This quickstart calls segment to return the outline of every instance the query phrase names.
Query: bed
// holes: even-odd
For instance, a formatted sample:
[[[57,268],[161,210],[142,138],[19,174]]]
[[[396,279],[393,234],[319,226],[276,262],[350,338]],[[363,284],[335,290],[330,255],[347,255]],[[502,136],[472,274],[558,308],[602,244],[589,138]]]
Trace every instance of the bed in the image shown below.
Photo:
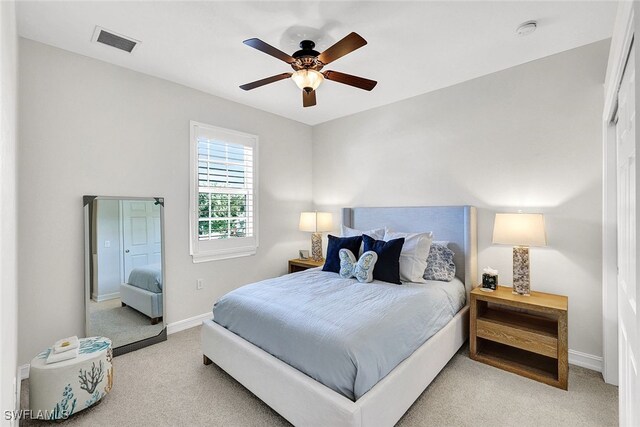
[[[120,294],[122,306],[128,306],[144,314],[149,317],[152,325],[157,324],[162,318],[163,309],[162,272],[160,263],[133,268],[126,282],[120,285]]]
[[[318,349],[313,348],[313,342],[330,352],[340,347],[335,339],[323,340],[324,333],[304,344],[300,341],[304,334],[297,335],[286,327],[296,324],[295,320],[281,324],[282,335],[291,338],[278,341],[276,327],[265,324],[266,330],[255,329],[256,334],[245,339],[228,329],[233,329],[246,336],[251,334],[251,325],[228,324],[224,327],[211,320],[204,321],[202,331],[202,345],[205,363],[214,362],[294,425],[379,426],[390,426],[395,424],[466,340],[468,335],[468,305],[449,315],[443,323],[432,329],[430,324],[413,329],[415,334],[428,334],[428,340],[396,356],[401,360],[389,360],[384,364],[389,355],[367,362],[367,354],[356,354],[350,349],[351,361],[362,362],[360,379],[349,372],[345,376],[353,379],[354,386],[351,390],[340,380],[333,382],[322,376],[322,372],[334,373],[322,367],[322,360],[316,360],[316,366],[296,366],[295,358],[287,359],[297,351],[307,351],[307,359],[311,360]],[[395,230],[411,232],[433,231],[435,239],[450,241],[449,247],[457,254],[454,259],[462,295],[468,294],[476,282],[476,209],[469,206],[447,207],[377,208],[343,208],[343,224],[353,228],[367,230],[386,226]],[[317,283],[324,279],[321,271],[309,271],[286,276],[284,287],[295,292],[295,282],[313,278]],[[218,309],[216,321],[223,323],[237,321],[243,317],[229,317]],[[318,288],[310,289],[309,296],[318,298],[324,288],[318,283]],[[348,365],[331,362],[331,368],[338,372]],[[363,335],[351,334],[349,340],[358,341]],[[404,285],[403,292],[412,292],[412,285]],[[401,318],[387,318],[390,323],[402,322]],[[369,343],[374,345],[373,354],[385,346],[375,347],[375,339]],[[230,312],[239,309],[233,304],[227,304]],[[336,290],[324,289],[330,297]],[[384,329],[385,323],[374,324],[377,328]],[[368,292],[375,292],[375,282]],[[326,318],[324,314],[318,313],[317,318]],[[285,292],[277,298],[287,298]],[[268,352],[262,348],[272,345]],[[268,341],[260,341],[260,335]]]

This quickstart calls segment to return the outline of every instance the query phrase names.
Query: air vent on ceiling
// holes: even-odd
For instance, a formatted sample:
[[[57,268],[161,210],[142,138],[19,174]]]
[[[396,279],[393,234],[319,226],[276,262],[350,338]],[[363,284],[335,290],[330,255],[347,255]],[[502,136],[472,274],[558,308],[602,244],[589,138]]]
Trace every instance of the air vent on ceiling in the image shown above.
[[[100,43],[122,50],[126,52],[131,53],[134,49],[140,42],[137,40],[133,39],[103,28],[98,26],[96,26],[92,40],[92,41]]]

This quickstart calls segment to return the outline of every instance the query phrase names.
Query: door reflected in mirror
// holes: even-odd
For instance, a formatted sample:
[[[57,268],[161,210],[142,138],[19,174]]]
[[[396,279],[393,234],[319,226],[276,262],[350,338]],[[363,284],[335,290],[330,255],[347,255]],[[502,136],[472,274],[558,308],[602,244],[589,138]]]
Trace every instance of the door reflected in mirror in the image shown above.
[[[144,346],[144,340],[153,339],[148,344],[158,341],[158,337],[166,339],[166,331],[164,323],[163,224],[163,198],[125,198],[99,197],[85,196],[86,240],[89,253],[85,255],[87,263],[86,308],[86,336],[104,336],[111,339],[117,355]]]

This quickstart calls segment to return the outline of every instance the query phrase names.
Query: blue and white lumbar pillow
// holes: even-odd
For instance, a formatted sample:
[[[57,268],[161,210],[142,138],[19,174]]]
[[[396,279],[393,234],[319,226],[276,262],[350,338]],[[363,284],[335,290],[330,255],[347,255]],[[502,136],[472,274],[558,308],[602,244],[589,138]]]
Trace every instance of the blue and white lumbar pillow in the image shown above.
[[[351,250],[345,249],[340,249],[339,253],[340,263],[340,269],[339,273],[341,277],[346,278],[355,277],[360,283],[368,283],[373,281],[373,272],[378,256],[374,251],[370,251],[364,252],[360,258],[356,261],[356,258]]]

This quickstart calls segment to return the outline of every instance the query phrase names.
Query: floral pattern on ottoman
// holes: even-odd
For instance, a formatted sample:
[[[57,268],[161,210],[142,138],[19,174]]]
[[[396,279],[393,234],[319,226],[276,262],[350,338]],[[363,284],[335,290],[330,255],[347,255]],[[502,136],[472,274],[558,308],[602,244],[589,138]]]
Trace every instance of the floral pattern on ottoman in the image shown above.
[[[80,369],[78,378],[81,389],[89,393],[90,397],[91,398],[84,402],[87,407],[92,405],[98,401],[103,396],[96,389],[101,382],[103,381],[104,377],[103,365],[102,361],[99,361],[99,366],[92,362],[92,366],[90,370],[84,370]]]
[[[102,337],[91,337],[89,338],[81,339],[80,343],[79,354],[86,354],[101,351],[107,349],[111,347],[111,342],[108,338]]]
[[[64,389],[62,395],[62,399],[54,408],[49,414],[49,420],[65,419],[72,415],[75,409],[77,400],[74,395],[71,384],[67,384]]]

